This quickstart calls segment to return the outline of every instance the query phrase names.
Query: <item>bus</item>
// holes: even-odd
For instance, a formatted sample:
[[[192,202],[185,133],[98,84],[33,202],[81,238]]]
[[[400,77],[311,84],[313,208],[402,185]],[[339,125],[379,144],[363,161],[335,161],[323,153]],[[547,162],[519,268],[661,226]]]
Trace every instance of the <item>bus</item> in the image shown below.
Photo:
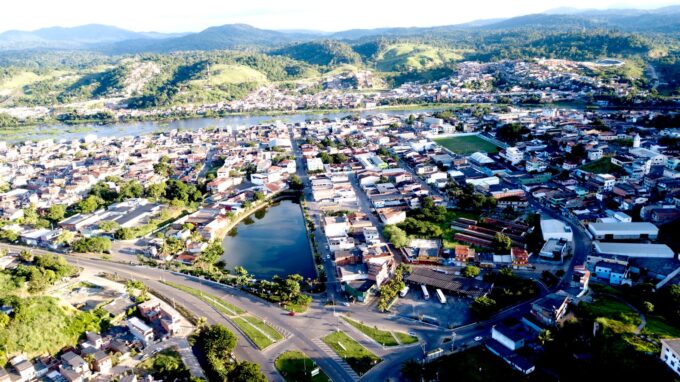
[[[405,286],[400,292],[401,293],[399,293],[402,298],[406,296],[409,291],[409,286]]]
[[[441,304],[446,304],[446,300],[447,301],[445,296],[441,289],[437,288],[436,290],[436,294]]]
[[[430,296],[427,287],[425,285],[421,285],[421,289],[422,291],[423,297],[425,300],[429,300]]]

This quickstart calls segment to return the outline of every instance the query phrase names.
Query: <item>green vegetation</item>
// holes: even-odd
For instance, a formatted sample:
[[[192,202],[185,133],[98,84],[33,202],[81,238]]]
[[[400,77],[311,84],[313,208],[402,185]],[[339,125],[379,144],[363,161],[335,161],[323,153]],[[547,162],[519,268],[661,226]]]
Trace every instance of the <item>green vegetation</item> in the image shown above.
[[[390,242],[397,248],[402,248],[407,246],[411,242],[407,235],[405,231],[398,227],[394,225],[386,225],[384,228],[384,232],[386,239]]]
[[[397,43],[386,46],[376,57],[376,65],[379,70],[387,72],[405,72],[413,70],[418,71],[434,67],[438,67],[450,62],[461,60],[464,57],[459,53],[449,49],[426,44],[406,43]]]
[[[325,382],[329,381],[328,376],[321,370],[318,375],[311,377],[311,371],[317,367],[316,363],[300,351],[286,351],[277,358],[275,362],[275,367],[287,382]]]
[[[618,174],[622,172],[622,168],[616,165],[611,162],[611,158],[607,157],[594,161],[590,162],[580,167],[581,170],[589,172],[598,174],[603,173],[614,174]]]
[[[296,44],[273,51],[273,55],[282,55],[290,57],[296,60],[308,63],[313,65],[326,66],[332,66],[346,64],[360,64],[361,60],[360,56],[347,44],[338,41],[328,40],[318,41]]]
[[[190,377],[190,373],[186,366],[183,363],[181,356],[177,350],[170,348],[160,352],[154,356],[143,361],[136,366],[138,370],[147,375],[152,375],[155,379],[164,380],[188,380]]]
[[[521,381],[525,379],[517,372],[513,370],[498,357],[492,354],[485,347],[481,346],[469,350],[440,358],[424,365],[415,360],[406,361],[401,368],[402,374],[408,381],[415,382],[426,380],[436,380],[437,376],[452,375],[456,375],[456,380],[473,382],[500,381]]]
[[[343,316],[342,318],[351,325],[375,341],[380,344],[384,346],[396,346],[399,344],[390,331],[381,330],[376,327],[370,327],[364,324]]]
[[[0,349],[0,363],[5,364],[8,356],[19,353],[24,353],[30,358],[47,353],[55,354],[66,346],[75,346],[85,331],[99,332],[108,325],[107,313],[100,310],[89,312],[78,311],[62,305],[57,299],[50,297],[34,297],[22,298],[14,296],[0,298],[0,306],[11,306],[15,310],[7,325],[0,327],[0,341],[3,345]]]
[[[464,155],[468,155],[478,151],[489,153],[494,153],[498,152],[498,147],[492,143],[476,136],[471,136],[453,137],[434,139],[435,142],[447,149],[457,154]]]
[[[465,276],[463,277],[473,278],[477,277],[479,275],[481,271],[479,267],[468,265],[461,270],[461,275]]]
[[[382,360],[376,356],[346,334],[342,331],[338,331],[323,337],[323,341],[341,357],[345,360],[354,371],[361,376]]]
[[[233,333],[221,325],[215,325],[211,326],[202,326],[197,333],[193,334],[190,340],[200,354],[199,360],[208,377],[209,380],[243,382],[266,382],[266,378],[262,373],[258,365],[247,361],[238,361],[233,358],[233,351],[237,344],[237,338]]]
[[[111,243],[110,239],[103,237],[84,237],[72,243],[72,248],[74,252],[81,253],[87,253],[91,252],[98,253],[104,253],[110,251],[111,247]]]
[[[378,343],[384,346],[396,346],[400,344],[410,344],[418,341],[417,337],[412,336],[401,332],[392,332],[378,329],[377,327],[371,327],[344,316],[342,318],[351,325]]]
[[[246,313],[244,310],[224,301],[218,297],[211,294],[183,285],[163,280],[162,283],[190,294],[202,300],[228,316],[235,316]]]
[[[393,332],[392,334],[395,336],[401,345],[408,345],[413,344],[418,342],[418,338],[409,334],[401,332]]]
[[[390,305],[396,298],[399,292],[405,287],[404,278],[404,273],[409,272],[408,266],[402,263],[397,266],[394,277],[380,286],[378,306],[377,306],[380,311],[384,312],[388,310]]]
[[[283,338],[284,337],[273,328],[254,316],[241,316],[231,319],[234,324],[239,327],[244,334],[260,349],[264,349]]]

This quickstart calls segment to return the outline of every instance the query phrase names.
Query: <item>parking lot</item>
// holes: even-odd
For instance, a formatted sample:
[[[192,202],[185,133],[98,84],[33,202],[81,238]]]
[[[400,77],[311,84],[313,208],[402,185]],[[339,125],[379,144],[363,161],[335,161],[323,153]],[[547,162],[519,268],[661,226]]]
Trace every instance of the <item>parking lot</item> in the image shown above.
[[[436,296],[431,296],[429,300],[425,300],[422,296],[420,289],[412,287],[404,298],[400,297],[396,303],[392,306],[391,310],[399,315],[411,318],[416,317],[421,317],[427,322],[434,320],[441,327],[445,328],[459,326],[471,322],[472,319],[469,307],[471,300],[467,298],[446,295],[446,304],[441,304]],[[434,292],[430,289],[430,293]]]

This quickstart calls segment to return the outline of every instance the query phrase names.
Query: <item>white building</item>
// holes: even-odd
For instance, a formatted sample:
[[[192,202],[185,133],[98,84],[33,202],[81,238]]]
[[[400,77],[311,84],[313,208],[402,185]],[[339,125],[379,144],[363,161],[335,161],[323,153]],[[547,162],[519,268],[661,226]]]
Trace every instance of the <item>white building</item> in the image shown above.
[[[663,362],[667,364],[667,366],[677,374],[680,375],[680,337],[675,339],[662,339],[661,341],[662,347],[660,357]]]
[[[323,171],[324,169],[324,165],[321,159],[322,158],[308,158],[306,161],[308,171],[312,172],[313,171]]]
[[[541,219],[541,228],[544,242],[553,239],[559,240],[561,239],[569,242],[573,241],[573,233],[570,227],[558,220],[554,219]]]
[[[671,248],[664,244],[652,244],[630,243],[611,243],[595,241],[593,244],[596,254],[603,254],[619,256],[626,256],[632,258],[661,258],[672,259],[676,256]]]
[[[633,240],[648,239],[655,240],[658,235],[658,229],[654,224],[645,222],[618,222],[616,223],[590,223],[588,226],[588,230],[593,239],[602,240]]]
[[[513,165],[515,165],[521,162],[524,158],[524,154],[516,147],[509,147],[503,152],[501,152],[500,156],[507,160]]]
[[[127,320],[127,325],[131,333],[139,340],[146,345],[153,341],[154,336],[153,329],[150,327],[140,319],[136,317],[132,317]]]
[[[525,339],[523,335],[517,331],[512,328],[507,327],[502,325],[494,325],[492,328],[492,338],[500,343],[505,347],[510,350],[514,351],[519,349],[523,347]]]
[[[324,217],[324,232],[327,238],[336,237],[341,237],[346,236],[350,228],[347,218],[343,216],[339,216],[335,217],[334,216]]]

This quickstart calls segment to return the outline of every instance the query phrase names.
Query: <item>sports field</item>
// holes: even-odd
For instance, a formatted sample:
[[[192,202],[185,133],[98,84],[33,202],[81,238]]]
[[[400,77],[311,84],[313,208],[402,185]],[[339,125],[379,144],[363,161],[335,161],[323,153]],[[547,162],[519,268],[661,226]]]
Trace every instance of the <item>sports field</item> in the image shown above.
[[[492,143],[473,135],[468,136],[453,137],[434,139],[435,142],[457,154],[464,155],[468,155],[478,151],[484,152],[489,154],[498,152],[498,147]]]

